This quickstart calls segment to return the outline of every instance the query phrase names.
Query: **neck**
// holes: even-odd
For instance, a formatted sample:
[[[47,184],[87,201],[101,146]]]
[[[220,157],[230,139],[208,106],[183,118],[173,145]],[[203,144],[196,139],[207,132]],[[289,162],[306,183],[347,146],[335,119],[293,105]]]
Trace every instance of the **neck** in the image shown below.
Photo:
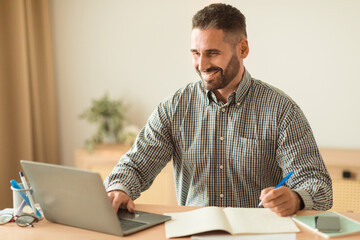
[[[218,89],[213,91],[218,100],[222,101],[223,103],[227,103],[229,97],[238,87],[240,83],[244,73],[244,66],[241,66],[240,70],[238,74],[226,87],[222,89]]]

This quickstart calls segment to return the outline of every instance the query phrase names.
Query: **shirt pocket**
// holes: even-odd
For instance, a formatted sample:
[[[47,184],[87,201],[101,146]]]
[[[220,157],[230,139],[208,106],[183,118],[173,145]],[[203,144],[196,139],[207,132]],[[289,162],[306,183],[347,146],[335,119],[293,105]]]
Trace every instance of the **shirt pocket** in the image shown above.
[[[274,172],[279,170],[279,167],[276,161],[276,146],[275,141],[271,140],[263,140],[255,139],[241,138],[234,144],[234,148],[231,152],[231,160],[230,164],[233,164],[233,168],[237,170],[240,177],[245,181],[255,181],[255,182],[266,179],[269,179]]]

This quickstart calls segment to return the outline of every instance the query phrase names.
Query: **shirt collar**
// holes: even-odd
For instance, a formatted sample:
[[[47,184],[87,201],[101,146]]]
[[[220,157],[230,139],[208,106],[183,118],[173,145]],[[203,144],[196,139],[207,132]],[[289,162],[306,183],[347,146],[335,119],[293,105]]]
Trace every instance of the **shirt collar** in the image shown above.
[[[251,76],[249,72],[245,69],[242,79],[236,91],[235,92],[235,103],[238,105],[242,104],[241,103],[244,99],[245,98],[248,91],[251,85]]]

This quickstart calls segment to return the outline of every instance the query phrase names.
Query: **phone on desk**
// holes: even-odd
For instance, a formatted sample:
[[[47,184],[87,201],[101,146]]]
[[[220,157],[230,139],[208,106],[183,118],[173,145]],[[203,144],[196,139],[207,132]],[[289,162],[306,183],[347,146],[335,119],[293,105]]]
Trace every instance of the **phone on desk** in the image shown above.
[[[322,232],[328,232],[326,233],[335,232],[340,232],[341,230],[340,218],[337,216],[316,216],[315,219],[315,225],[318,230]]]

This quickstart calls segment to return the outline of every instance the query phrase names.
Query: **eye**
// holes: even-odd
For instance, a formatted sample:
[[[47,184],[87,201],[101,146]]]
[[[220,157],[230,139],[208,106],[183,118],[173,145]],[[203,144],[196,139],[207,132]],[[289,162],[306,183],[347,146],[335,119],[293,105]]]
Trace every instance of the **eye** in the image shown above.
[[[211,56],[215,56],[219,55],[219,52],[214,52],[216,51],[212,52],[209,52],[208,55]]]
[[[191,52],[193,56],[199,56],[200,54],[200,53],[196,51],[193,51]]]

